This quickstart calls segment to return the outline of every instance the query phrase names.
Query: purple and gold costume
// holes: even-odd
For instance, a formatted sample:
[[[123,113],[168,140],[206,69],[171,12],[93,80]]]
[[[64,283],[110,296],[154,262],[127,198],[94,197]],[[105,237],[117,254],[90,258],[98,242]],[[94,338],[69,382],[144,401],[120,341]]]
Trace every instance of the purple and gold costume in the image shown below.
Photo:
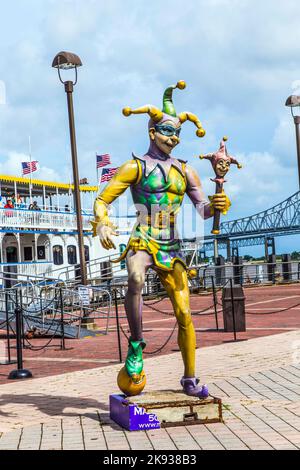
[[[185,265],[180,249],[180,242],[176,225],[176,219],[186,192],[199,211],[204,217],[211,217],[210,205],[205,199],[193,168],[187,167],[186,162],[168,156],[164,156],[159,152],[153,152],[153,148],[143,157],[134,157],[139,169],[139,176],[137,182],[130,187],[134,203],[138,211],[138,220],[135,226],[126,250],[121,257],[126,258],[129,249],[138,250],[145,250],[153,256],[154,263],[158,268],[168,271],[172,270],[176,261],[180,262]]]
[[[124,393],[139,394],[145,385],[145,376],[143,370],[143,350],[146,345],[143,339],[142,324],[142,294],[147,270],[152,267],[157,273],[163,286],[170,297],[178,324],[178,341],[184,364],[184,376],[181,382],[186,393],[200,397],[207,396],[207,389],[199,386],[195,374],[195,360],[196,338],[190,310],[188,277],[185,263],[180,250],[180,241],[176,226],[176,218],[181,207],[185,194],[190,198],[200,215],[205,219],[213,215],[214,201],[208,202],[204,196],[198,174],[186,162],[170,156],[171,149],[164,146],[168,139],[173,139],[173,147],[178,144],[181,124],[188,120],[196,124],[198,137],[203,137],[205,133],[199,120],[194,114],[185,112],[177,115],[172,100],[172,93],[175,88],[183,89],[186,85],[182,81],[165,90],[163,112],[150,104],[137,109],[124,108],[123,115],[148,113],[151,117],[149,124],[150,147],[146,155],[139,157],[135,156],[120,167],[118,171],[95,201],[94,236],[100,229],[100,235],[106,241],[106,235],[101,235],[101,231],[113,226],[108,216],[108,206],[125,191],[130,188],[137,213],[137,220],[126,249],[117,261],[126,258],[128,274],[128,289],[125,300],[125,307],[131,334],[128,353],[124,368],[119,372],[118,385]],[[112,246],[103,241],[105,248]],[[163,140],[160,136],[168,136]]]

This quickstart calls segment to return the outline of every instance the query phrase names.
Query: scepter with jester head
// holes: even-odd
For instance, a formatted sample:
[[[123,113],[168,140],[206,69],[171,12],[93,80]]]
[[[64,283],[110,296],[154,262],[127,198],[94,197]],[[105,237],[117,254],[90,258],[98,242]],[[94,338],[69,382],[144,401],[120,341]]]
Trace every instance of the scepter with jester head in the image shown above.
[[[236,164],[239,170],[242,166],[234,157],[229,155],[225,143],[229,139],[224,136],[220,144],[220,147],[217,152],[204,155],[200,155],[200,159],[206,159],[210,161],[214,170],[216,177],[210,180],[216,183],[216,194],[219,194],[223,192],[223,185],[226,181],[224,178],[228,172],[231,164]],[[217,235],[220,233],[220,211],[214,208],[214,215],[213,228],[211,232],[212,234]],[[227,208],[222,212],[225,216],[231,204],[228,198]]]

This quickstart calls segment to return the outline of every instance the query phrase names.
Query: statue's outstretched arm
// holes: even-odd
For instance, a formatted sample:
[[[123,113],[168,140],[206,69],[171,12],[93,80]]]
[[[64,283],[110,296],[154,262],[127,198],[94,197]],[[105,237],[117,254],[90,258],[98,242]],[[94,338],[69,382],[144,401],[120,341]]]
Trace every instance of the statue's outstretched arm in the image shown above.
[[[122,165],[114,176],[101,193],[97,197],[94,204],[94,213],[95,219],[92,223],[94,236],[100,235],[101,227],[109,227],[110,229],[114,229],[113,223],[110,220],[108,214],[108,206],[115,201],[118,197],[124,193],[126,189],[132,185],[137,183],[140,177],[141,169],[139,162],[135,160],[130,160]]]

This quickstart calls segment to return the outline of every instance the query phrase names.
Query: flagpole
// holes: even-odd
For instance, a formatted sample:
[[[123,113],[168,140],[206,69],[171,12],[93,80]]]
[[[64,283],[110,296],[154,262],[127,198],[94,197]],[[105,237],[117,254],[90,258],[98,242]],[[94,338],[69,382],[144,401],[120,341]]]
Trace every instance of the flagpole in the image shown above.
[[[29,141],[29,149],[30,167],[30,183],[29,188],[30,200],[30,204],[32,204],[32,171],[31,173],[32,167],[32,154],[31,141],[31,137],[30,135],[28,139]]]
[[[96,165],[97,181],[97,187],[99,192],[99,185],[100,187],[99,182],[99,171],[97,158],[98,156],[96,151]]]

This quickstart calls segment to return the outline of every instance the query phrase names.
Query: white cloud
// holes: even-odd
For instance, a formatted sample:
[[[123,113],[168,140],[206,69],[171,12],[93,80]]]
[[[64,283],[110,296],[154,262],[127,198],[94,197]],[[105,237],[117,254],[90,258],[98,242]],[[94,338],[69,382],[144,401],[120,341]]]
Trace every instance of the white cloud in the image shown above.
[[[228,217],[253,213],[283,199],[298,189],[296,165],[294,126],[283,102],[300,80],[300,30],[298,26],[298,0],[287,0],[282,8],[282,0],[210,0],[192,0],[178,8],[174,0],[143,2],[116,0],[101,2],[94,0],[46,0],[42,2],[17,0],[2,7],[3,27],[0,49],[1,79],[6,83],[7,105],[0,108],[0,154],[4,162],[0,164],[1,173],[20,173],[19,158],[26,153],[28,135],[32,136],[34,158],[40,161],[43,178],[67,180],[71,161],[65,93],[51,65],[54,55],[60,50],[71,50],[79,54],[83,62],[74,96],[80,175],[95,183],[95,152],[110,152],[117,166],[130,157],[132,151],[143,154],[148,148],[147,116],[137,116],[126,120],[121,113],[123,105],[138,106],[148,103],[160,105],[164,88],[179,79],[186,79],[188,87],[184,92],[177,91],[174,99],[177,111],[190,110],[198,115],[207,131],[205,140],[196,139],[192,124],[186,124],[177,155],[192,162],[201,175],[206,192],[211,195],[213,188],[211,168],[193,157],[201,153],[216,150],[223,135],[229,135],[229,150],[244,160],[245,168],[239,172],[232,168],[226,187],[234,202]]]
[[[7,160],[3,162],[0,162],[0,174],[5,175],[18,176],[22,176],[22,167],[21,163],[24,162],[29,161],[29,157],[28,154],[19,153],[15,152],[9,152]],[[32,173],[32,178],[34,178],[49,181],[61,181],[62,176],[56,171],[44,165],[40,165],[38,172]]]

